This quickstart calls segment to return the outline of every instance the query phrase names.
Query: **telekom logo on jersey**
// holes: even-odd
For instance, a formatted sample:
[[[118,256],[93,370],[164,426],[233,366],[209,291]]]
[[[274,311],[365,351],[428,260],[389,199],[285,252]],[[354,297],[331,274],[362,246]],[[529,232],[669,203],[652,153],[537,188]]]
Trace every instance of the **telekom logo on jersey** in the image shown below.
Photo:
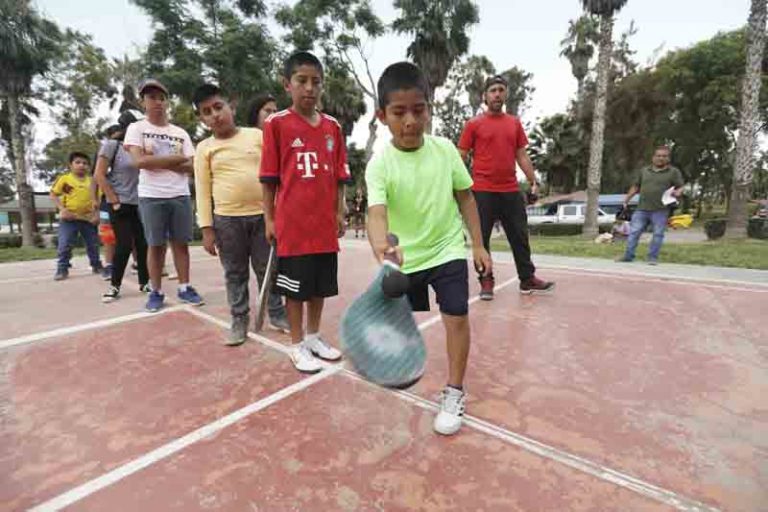
[[[297,169],[304,172],[301,178],[314,178],[315,176],[312,171],[315,171],[319,169],[317,154],[316,152],[296,152],[297,162]],[[324,165],[324,169],[328,171],[328,164]]]

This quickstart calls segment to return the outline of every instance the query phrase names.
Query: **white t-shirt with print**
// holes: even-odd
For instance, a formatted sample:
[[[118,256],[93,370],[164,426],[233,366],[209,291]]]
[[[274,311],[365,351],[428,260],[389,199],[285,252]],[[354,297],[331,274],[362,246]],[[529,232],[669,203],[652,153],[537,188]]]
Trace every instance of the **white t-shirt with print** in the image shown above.
[[[170,124],[163,126],[154,125],[145,119],[131,124],[127,130],[123,141],[126,148],[133,146],[142,148],[146,154],[151,154],[157,156],[182,155],[189,157],[194,156],[195,151],[188,133],[180,127]],[[168,170],[157,169],[153,170],[140,169],[138,188],[138,196],[149,198],[168,198],[190,195],[188,175]]]

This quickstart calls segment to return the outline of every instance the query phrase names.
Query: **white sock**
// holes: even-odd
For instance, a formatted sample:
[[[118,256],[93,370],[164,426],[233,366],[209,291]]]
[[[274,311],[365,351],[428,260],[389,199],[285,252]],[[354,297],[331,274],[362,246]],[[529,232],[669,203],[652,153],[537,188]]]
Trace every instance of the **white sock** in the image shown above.
[[[178,287],[178,290],[183,293],[184,292],[186,291],[189,285],[189,283],[180,283]]]
[[[314,332],[316,333],[308,333],[306,334],[304,339],[307,340],[312,340],[318,338],[319,338],[319,332]]]

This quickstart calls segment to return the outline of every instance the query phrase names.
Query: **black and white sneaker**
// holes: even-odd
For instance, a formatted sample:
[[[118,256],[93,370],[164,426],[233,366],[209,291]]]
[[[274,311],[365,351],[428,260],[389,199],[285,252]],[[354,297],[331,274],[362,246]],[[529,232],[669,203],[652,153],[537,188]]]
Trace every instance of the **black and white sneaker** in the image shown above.
[[[120,292],[119,288],[114,286],[110,286],[108,290],[102,295],[102,303],[109,303],[119,298],[119,294]]]

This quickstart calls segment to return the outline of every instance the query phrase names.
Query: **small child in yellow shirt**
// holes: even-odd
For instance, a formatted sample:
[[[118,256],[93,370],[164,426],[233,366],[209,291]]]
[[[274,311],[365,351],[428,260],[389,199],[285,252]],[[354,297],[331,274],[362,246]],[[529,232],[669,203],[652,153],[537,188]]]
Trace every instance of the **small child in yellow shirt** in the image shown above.
[[[262,131],[256,128],[240,128],[235,125],[233,110],[223,92],[216,85],[204,84],[195,91],[193,104],[202,122],[214,133],[198,144],[194,161],[198,223],[202,230],[204,248],[210,254],[219,256],[225,271],[227,295],[232,317],[232,326],[227,345],[239,345],[246,340],[249,321],[249,265],[253,267],[260,286],[265,286],[264,277],[270,248],[266,238],[261,184],[258,177],[262,146]],[[268,311],[272,328],[287,332],[288,324],[285,309],[278,295],[270,294]]]
[[[69,156],[69,171],[57,178],[51,189],[50,196],[59,210],[58,253],[57,269],[54,279],[58,281],[67,278],[71,256],[71,248],[79,233],[84,240],[89,260],[94,274],[100,274],[103,269],[99,256],[97,227],[98,219],[98,212],[94,210],[91,194],[91,177],[87,173],[91,161],[86,154],[79,152],[72,152]]]

